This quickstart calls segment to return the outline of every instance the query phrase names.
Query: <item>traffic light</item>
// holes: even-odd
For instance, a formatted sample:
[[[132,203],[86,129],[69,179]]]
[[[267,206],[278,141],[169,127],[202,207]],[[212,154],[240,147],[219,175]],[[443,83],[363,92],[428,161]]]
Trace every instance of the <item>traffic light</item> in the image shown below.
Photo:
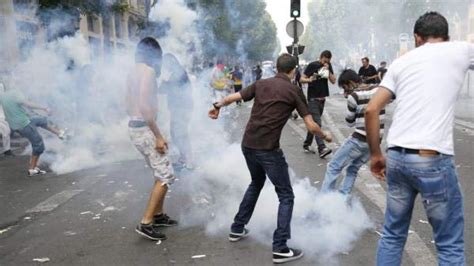
[[[294,18],[296,18],[300,17],[300,7],[301,5],[300,0],[291,0],[291,5],[290,16]]]

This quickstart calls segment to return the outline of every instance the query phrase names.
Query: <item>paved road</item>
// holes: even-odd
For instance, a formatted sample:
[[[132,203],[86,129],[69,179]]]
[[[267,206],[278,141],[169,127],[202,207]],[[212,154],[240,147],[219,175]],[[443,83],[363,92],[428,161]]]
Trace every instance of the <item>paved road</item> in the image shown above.
[[[248,176],[238,145],[249,111],[248,105],[237,110],[240,114],[229,137],[230,142],[237,144],[221,147],[214,155],[199,151],[196,157],[210,157],[193,172],[181,172],[167,200],[167,212],[172,216],[180,218],[181,226],[164,230],[169,239],[159,244],[141,238],[133,230],[144,209],[151,183],[149,169],[145,169],[143,160],[121,162],[59,176],[53,174],[32,178],[25,177],[23,167],[28,162],[26,157],[0,159],[0,241],[0,265],[32,265],[34,258],[49,258],[52,265],[237,265],[271,265],[271,235],[274,224],[276,198],[268,181],[256,211],[255,217],[249,225],[253,235],[240,243],[228,243],[227,230],[242,193],[246,186]],[[290,166],[294,172],[293,182],[297,184],[295,213],[293,227],[293,238],[289,243],[304,249],[308,255],[302,260],[289,265],[373,265],[376,245],[383,215],[384,185],[369,176],[366,169],[361,172],[354,193],[355,203],[349,208],[315,196],[322,181],[327,160],[321,160],[317,156],[303,153],[301,148],[303,129],[301,119],[289,123],[284,130],[281,144]],[[465,197],[466,215],[466,250],[469,265],[473,265],[473,187],[472,182],[474,161],[474,131],[467,126],[457,124],[455,132],[456,160]],[[436,258],[429,225],[425,224],[426,218],[419,200],[416,205],[408,246],[403,260],[404,265],[430,265]],[[339,141],[350,133],[343,124],[344,100],[335,95],[328,103],[326,121]],[[362,213],[367,213],[372,225],[367,228],[365,223],[357,227],[357,222],[364,221]],[[335,223],[340,228],[330,228],[326,223]],[[337,206],[329,211],[325,207],[326,202],[330,207]],[[337,142],[330,145],[335,149],[339,146]],[[366,211],[360,212],[361,205]],[[314,210],[311,214],[304,210]]]

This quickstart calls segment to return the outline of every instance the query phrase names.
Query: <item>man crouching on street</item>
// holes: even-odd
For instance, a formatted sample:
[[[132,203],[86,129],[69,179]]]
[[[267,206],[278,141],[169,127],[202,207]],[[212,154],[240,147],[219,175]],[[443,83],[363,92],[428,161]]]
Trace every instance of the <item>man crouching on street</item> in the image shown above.
[[[291,238],[290,227],[294,201],[294,196],[290,180],[287,163],[280,147],[279,142],[282,130],[295,108],[303,119],[308,130],[313,134],[317,135],[330,142],[332,138],[329,133],[324,133],[314,121],[308,110],[308,106],[301,89],[298,88],[290,82],[294,78],[297,62],[296,58],[288,54],[281,54],[277,60],[277,68],[278,72],[275,77],[258,81],[239,92],[230,95],[219,102],[214,103],[209,115],[213,120],[218,118],[220,108],[240,100],[249,101],[254,99],[254,103],[242,142],[242,149],[252,180],[245,194],[230,230],[229,240],[234,242],[246,237],[250,232],[244,227],[250,220],[267,175],[274,186],[280,202],[278,212],[277,228],[274,232],[273,239],[273,263],[283,263],[299,259],[303,256],[303,251],[287,247],[287,240]]]

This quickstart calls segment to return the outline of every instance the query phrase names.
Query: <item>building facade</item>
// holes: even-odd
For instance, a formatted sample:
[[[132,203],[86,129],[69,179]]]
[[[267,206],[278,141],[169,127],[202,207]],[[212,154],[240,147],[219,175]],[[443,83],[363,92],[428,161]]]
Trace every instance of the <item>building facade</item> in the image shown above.
[[[140,34],[140,29],[146,25],[148,16],[150,10],[151,0],[117,0],[107,12],[102,12],[99,14],[92,14],[88,15],[82,14],[77,18],[77,25],[73,26],[74,31],[79,30],[90,45],[93,57],[101,57],[111,51],[129,46],[136,42]],[[0,73],[8,71],[18,62],[26,58],[31,50],[35,45],[45,43],[50,37],[46,28],[37,16],[38,0],[0,0]]]

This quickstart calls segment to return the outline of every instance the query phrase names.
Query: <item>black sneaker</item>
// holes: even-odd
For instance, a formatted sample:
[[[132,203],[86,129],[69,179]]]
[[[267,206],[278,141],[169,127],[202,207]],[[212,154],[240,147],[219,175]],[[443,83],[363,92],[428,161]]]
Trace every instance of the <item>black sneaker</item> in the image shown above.
[[[305,153],[310,153],[315,154],[316,152],[309,146],[304,145],[303,148]]]
[[[165,214],[161,214],[159,215],[155,215],[153,221],[153,225],[156,226],[165,227],[169,227],[178,225],[178,222],[175,220],[169,219],[171,218],[167,215]]]
[[[240,233],[230,232],[229,237],[229,241],[234,242],[235,242],[247,237],[249,234],[249,230],[248,230],[244,228],[243,230],[244,231]]]
[[[322,159],[326,157],[328,155],[332,153],[332,150],[326,147],[325,147],[319,151],[319,157]]]
[[[296,260],[302,258],[304,254],[301,250],[290,248],[285,248],[287,249],[280,251],[282,252],[273,252],[273,263],[277,264],[284,263]]]
[[[165,240],[166,238],[166,236],[157,229],[155,225],[151,224],[143,224],[141,223],[136,227],[135,231],[139,234],[146,238],[157,241],[160,240]]]

